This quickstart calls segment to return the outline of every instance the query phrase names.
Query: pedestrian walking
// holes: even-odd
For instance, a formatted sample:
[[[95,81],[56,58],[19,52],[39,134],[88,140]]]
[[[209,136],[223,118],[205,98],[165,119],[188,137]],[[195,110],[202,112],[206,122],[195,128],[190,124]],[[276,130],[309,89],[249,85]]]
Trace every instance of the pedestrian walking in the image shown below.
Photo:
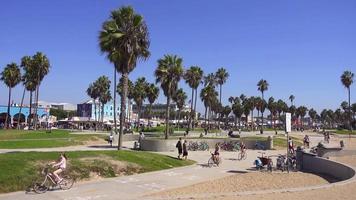
[[[180,137],[176,145],[176,147],[178,151],[178,159],[182,159],[180,157],[182,154],[182,140]]]
[[[186,161],[187,159],[188,154],[187,145],[187,140],[185,140],[183,144],[183,157]]]

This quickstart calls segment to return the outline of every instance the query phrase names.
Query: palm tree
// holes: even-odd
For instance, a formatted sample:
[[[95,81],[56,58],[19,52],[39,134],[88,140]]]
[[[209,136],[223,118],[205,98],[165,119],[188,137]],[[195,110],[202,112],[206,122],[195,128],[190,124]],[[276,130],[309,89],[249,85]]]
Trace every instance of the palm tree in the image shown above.
[[[216,76],[215,77],[214,73],[210,73],[204,77],[204,86],[211,85],[215,87],[217,83]]]
[[[300,116],[301,120],[300,118],[301,122],[301,128],[303,128],[303,124],[304,118],[306,114],[306,113],[308,110],[305,106],[301,106],[297,108],[297,115]]]
[[[348,104],[349,120],[349,124],[350,132],[352,132],[352,125],[351,120],[352,122],[351,110],[350,93],[350,86],[351,86],[353,82],[354,74],[350,71],[344,71],[344,72],[341,76],[341,81],[345,88],[346,87],[348,91]]]
[[[128,87],[127,93],[128,105],[128,119],[129,123],[131,121],[130,119],[131,115],[130,117],[131,101],[132,101],[134,97],[133,96],[133,87],[134,87],[132,82],[129,78],[128,80],[128,85],[127,83]],[[121,97],[123,93],[122,94],[123,88],[123,83],[124,81],[122,77],[121,77],[117,86],[116,91]],[[125,119],[124,120],[125,122]]]
[[[215,90],[215,87],[212,85],[208,84],[201,90],[200,97],[203,103],[204,103],[205,109],[205,126],[207,126],[207,122],[208,116],[207,118],[208,108],[209,108],[213,105],[214,99],[216,99],[218,94],[217,93]],[[210,128],[209,125],[208,128]]]
[[[112,99],[110,91],[110,86],[111,82],[108,77],[104,76],[101,76],[95,81],[94,86],[94,90],[97,90],[99,101],[101,105],[101,120],[100,118],[101,124],[101,128],[103,128],[104,116],[104,105]]]
[[[227,69],[221,68],[219,68],[216,73],[215,75],[217,83],[218,83],[220,87],[219,98],[219,102],[221,105],[222,91],[222,86],[226,81],[229,76],[229,73],[225,70]],[[220,119],[218,122],[218,127],[220,130]]]
[[[5,84],[9,89],[8,103],[7,114],[5,122],[6,122],[6,127],[9,128],[11,123],[11,120],[9,120],[10,112],[11,93],[12,88],[14,88],[21,80],[21,74],[20,69],[15,62],[10,64],[8,64],[1,73],[1,75],[0,80],[4,82]]]
[[[140,118],[142,105],[147,95],[146,91],[149,85],[144,77],[139,77],[135,82],[133,88],[133,98],[136,104],[138,112],[137,119],[137,125],[136,127],[138,131],[138,129],[140,125]]]
[[[268,86],[269,86],[268,82],[265,80],[262,79],[258,82],[257,87],[258,85],[258,89],[261,93],[262,95],[262,99],[264,102],[264,93],[267,89],[268,91]],[[263,111],[262,114],[262,121],[261,134],[263,134]]]
[[[246,127],[248,131],[248,117],[250,113],[252,108],[253,108],[253,103],[251,98],[245,98],[247,97],[243,98],[245,100],[242,100],[243,112],[245,116],[246,120]],[[241,99],[241,96],[240,97]]]
[[[346,113],[348,111],[349,105],[348,107],[348,102],[344,101],[340,104],[340,106]]]
[[[149,119],[148,117],[149,121],[152,116],[151,115],[152,108],[152,104],[155,102],[159,95],[159,89],[155,84],[151,83],[151,85],[150,83],[146,90],[147,94],[147,98],[150,105],[149,110]],[[150,125],[150,122],[147,123]]]
[[[23,104],[24,99],[26,90],[32,91],[31,92],[35,90],[32,72],[33,70],[33,62],[31,57],[29,56],[24,56],[21,60],[21,64],[20,66],[24,69],[24,73],[21,79],[23,79],[22,80],[24,87],[23,93],[21,101],[20,108],[18,115],[17,124],[17,129],[21,128],[20,127],[21,117],[22,112]],[[31,114],[32,108],[32,102],[30,102],[30,110],[29,114]]]
[[[240,102],[241,101],[235,101],[233,105],[232,106],[232,111],[237,119],[239,119],[239,132],[241,129],[241,119],[244,109],[243,111],[243,107]]]
[[[183,78],[192,90],[191,105],[191,118],[190,116],[188,126],[190,126],[191,125],[194,130],[194,124],[196,108],[197,93],[197,89],[200,84],[203,77],[203,72],[201,68],[197,66],[191,66],[185,73]],[[193,106],[193,100],[194,102],[194,109]],[[195,101],[194,99],[195,97]]]
[[[274,117],[275,108],[274,99],[275,98],[271,97],[268,99],[267,108],[270,112],[271,122],[271,128],[272,126],[274,127],[273,121]]]
[[[99,92],[97,87],[95,86],[98,86],[94,83],[91,83],[87,89],[86,92],[89,97],[93,99],[94,108],[95,122],[95,132],[97,128],[97,109],[96,105],[97,105],[96,101],[99,96]]]
[[[232,110],[230,106],[227,105],[223,107],[222,112],[222,116],[226,117],[225,118],[225,125],[228,125],[228,122],[229,116]]]
[[[256,130],[255,129],[254,119],[254,115],[252,114],[254,114],[254,110],[256,107],[256,97],[252,96],[250,97],[249,98],[249,102],[250,106],[249,106],[251,113],[252,131]]]
[[[186,94],[183,90],[182,88],[178,89],[177,91],[172,98],[175,103],[177,104],[178,112],[178,130],[179,128],[179,124],[181,111],[184,107],[186,99],[187,99],[187,95]]]
[[[317,116],[317,112],[312,108],[311,108],[308,113],[308,114],[310,117],[312,121],[312,127],[314,123]]]
[[[289,99],[291,102],[291,106],[293,106],[293,104],[295,97],[294,95],[290,95],[289,98]]]
[[[121,7],[120,9],[112,11],[109,19],[103,23],[99,36],[99,43],[102,53],[106,53],[108,60],[114,64],[114,85],[116,85],[116,72],[122,73],[123,83],[123,89],[121,97],[120,129],[118,145],[118,149],[121,149],[122,143],[123,128],[125,119],[127,93],[128,89],[128,75],[135,68],[138,61],[147,59],[149,57],[150,53],[148,49],[150,44],[147,26],[142,16],[136,13],[132,7],[129,6],[125,7]],[[116,133],[116,95],[114,91],[114,128]]]
[[[165,139],[168,139],[170,108],[170,102],[172,97],[175,93],[176,92],[178,87],[178,83],[180,80],[183,74],[182,58],[180,58],[176,55],[165,55],[164,57],[158,60],[158,66],[156,70],[155,71],[156,83],[160,83],[165,96],[167,97],[166,114],[166,124]]]
[[[258,128],[260,125],[259,120],[258,122],[259,116],[259,114],[262,108],[263,104],[263,102],[261,98],[260,97],[256,97],[255,100],[255,106],[258,113],[257,118],[257,124]]]
[[[48,60],[47,56],[40,52],[38,52],[32,57],[34,68],[34,73],[36,77],[35,81],[36,85],[36,93],[35,91],[36,99],[35,113],[34,124],[35,124],[34,128],[35,130],[37,129],[38,117],[37,112],[38,108],[39,94],[39,89],[42,82],[45,76],[49,73],[50,65],[49,58]]]

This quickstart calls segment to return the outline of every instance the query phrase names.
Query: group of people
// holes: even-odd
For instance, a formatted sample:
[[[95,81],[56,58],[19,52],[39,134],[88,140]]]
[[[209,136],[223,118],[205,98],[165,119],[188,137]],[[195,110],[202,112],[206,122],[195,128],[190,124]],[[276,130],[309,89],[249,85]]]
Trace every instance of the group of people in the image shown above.
[[[178,151],[178,159],[183,159],[183,157],[186,161],[188,154],[188,147],[187,140],[182,141],[182,138],[179,138],[178,142],[176,143],[176,147]],[[216,142],[214,151],[215,152],[211,153],[213,160],[217,161],[218,159],[219,161],[220,151],[220,146],[218,142],[217,144]],[[242,140],[239,145],[241,153],[246,151],[246,146]]]
[[[179,138],[178,143],[177,141],[176,147],[178,151],[178,159],[182,159],[184,158],[186,161],[188,154],[187,140],[184,140],[184,142],[182,142],[182,138]],[[181,157],[182,155],[182,158]]]

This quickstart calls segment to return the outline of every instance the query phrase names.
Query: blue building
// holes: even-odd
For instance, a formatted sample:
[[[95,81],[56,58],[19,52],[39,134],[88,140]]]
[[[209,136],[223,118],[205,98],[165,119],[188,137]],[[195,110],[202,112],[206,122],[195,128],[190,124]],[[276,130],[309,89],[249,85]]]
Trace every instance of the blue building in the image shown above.
[[[21,124],[23,122],[27,123],[27,122],[29,118],[33,118],[35,116],[34,112],[35,110],[36,109],[32,108],[32,114],[30,114],[29,109],[30,111],[29,107],[22,107],[21,114],[19,113],[20,109],[20,106],[10,106],[10,116],[8,116],[11,120],[12,125],[14,123],[16,123],[17,125],[18,120]],[[1,124],[5,123],[6,119],[8,106],[1,106],[0,104],[0,124]],[[37,116],[40,118],[44,117],[49,115],[49,109],[45,108],[38,108],[37,111]]]
[[[80,104],[77,104],[77,116],[82,117],[88,118],[88,120],[95,120],[95,115],[97,118],[97,120],[99,120],[99,116],[101,116],[102,111],[102,107],[99,108],[99,103],[100,102],[96,101],[96,111],[95,109],[95,105],[93,101],[94,100],[90,100]],[[114,109],[113,102],[108,102],[108,103],[104,105],[104,116],[103,114],[104,121],[109,122],[113,122],[114,118]],[[119,103],[117,103],[117,113],[116,111],[117,116],[117,120],[119,120],[119,112],[120,110]]]

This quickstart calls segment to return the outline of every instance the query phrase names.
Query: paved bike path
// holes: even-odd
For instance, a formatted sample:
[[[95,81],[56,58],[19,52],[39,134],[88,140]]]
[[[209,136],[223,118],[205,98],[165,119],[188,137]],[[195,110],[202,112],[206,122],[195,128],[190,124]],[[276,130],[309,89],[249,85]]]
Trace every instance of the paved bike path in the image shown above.
[[[222,152],[222,157],[223,163],[218,167],[214,167],[210,168],[206,166],[207,161],[210,156],[209,152],[190,152],[190,159],[196,160],[198,163],[191,166],[134,175],[115,178],[104,179],[88,182],[76,183],[73,188],[67,191],[63,191],[59,190],[55,191],[49,191],[44,194],[25,194],[25,192],[19,192],[4,194],[0,195],[0,200],[10,200],[14,199],[19,200],[42,200],[53,199],[70,200],[117,199],[145,199],[145,195],[167,189],[181,187],[204,181],[210,180],[244,172],[251,168],[253,161],[259,153],[259,151],[248,151],[248,156],[246,160],[242,161],[237,161],[237,152]],[[282,153],[277,151],[267,151],[267,155]],[[176,152],[166,152],[167,155],[175,156]]]

